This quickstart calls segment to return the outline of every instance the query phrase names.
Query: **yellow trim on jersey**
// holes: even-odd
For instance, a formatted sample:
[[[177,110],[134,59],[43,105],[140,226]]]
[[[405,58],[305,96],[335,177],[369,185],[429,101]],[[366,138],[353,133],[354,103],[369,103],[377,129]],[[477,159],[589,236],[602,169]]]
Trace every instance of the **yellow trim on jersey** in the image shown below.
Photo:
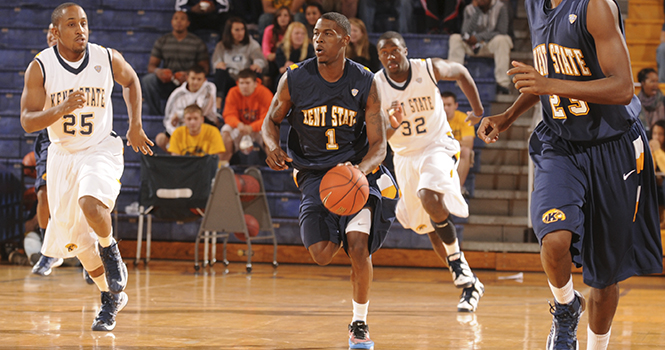
[[[298,65],[294,63],[295,64],[293,64],[288,67],[292,70],[294,70],[299,67]]]
[[[363,66],[364,69],[371,72],[371,70],[367,67]]]

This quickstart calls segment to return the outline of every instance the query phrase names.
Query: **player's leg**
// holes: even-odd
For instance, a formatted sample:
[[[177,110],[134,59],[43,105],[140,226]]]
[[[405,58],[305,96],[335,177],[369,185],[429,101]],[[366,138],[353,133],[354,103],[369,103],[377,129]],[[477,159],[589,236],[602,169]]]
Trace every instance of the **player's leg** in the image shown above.
[[[369,302],[369,295],[371,284],[373,277],[373,266],[371,261],[370,252],[368,245],[370,232],[372,225],[372,212],[371,208],[364,208],[349,221],[345,229],[348,246],[347,251],[351,261],[351,280],[353,291],[353,315],[351,324],[349,326],[349,345],[350,349],[371,349],[374,344],[369,335],[369,330],[367,324],[367,318]]]
[[[236,145],[239,141],[239,132],[235,129],[231,128],[227,123],[221,129],[222,137],[226,151],[223,155],[220,160],[226,161],[230,161],[230,160],[237,149]]]
[[[125,292],[115,293],[110,292],[105,275],[105,269],[96,246],[92,245],[91,247],[80,252],[77,256],[84,268],[89,274],[92,280],[101,292],[101,307],[93,322],[92,327],[92,331],[110,331],[114,329],[116,324],[116,314],[123,309],[127,303],[128,298]]]
[[[589,319],[587,331],[587,350],[606,349],[609,342],[612,321],[619,303],[619,289],[618,282],[602,289],[595,288],[591,288],[591,292],[589,298]]]

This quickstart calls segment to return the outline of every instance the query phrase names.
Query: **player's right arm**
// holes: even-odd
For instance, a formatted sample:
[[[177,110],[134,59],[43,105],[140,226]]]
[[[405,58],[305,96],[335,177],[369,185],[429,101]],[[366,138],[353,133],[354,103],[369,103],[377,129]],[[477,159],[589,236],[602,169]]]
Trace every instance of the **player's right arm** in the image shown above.
[[[293,105],[288,87],[287,72],[281,78],[278,84],[277,90],[273,98],[262,127],[261,131],[267,155],[266,162],[269,167],[274,170],[284,170],[288,168],[285,162],[291,162],[292,160],[280,146],[280,127],[281,123]]]
[[[484,113],[484,109],[475,83],[467,68],[460,64],[455,62],[449,62],[439,58],[431,58],[432,64],[434,71],[435,77],[437,81],[446,80],[453,80],[457,82],[472,107],[473,114],[479,118],[468,117],[467,120],[472,122],[472,124],[476,124]]]
[[[497,141],[499,133],[507,130],[518,117],[539,102],[540,100],[539,96],[531,94],[522,93],[512,105],[507,110],[500,114],[483,118],[478,128],[477,136],[486,143],[493,143]]]
[[[84,93],[80,91],[76,91],[68,95],[64,102],[56,106],[44,109],[44,105],[47,97],[44,85],[44,77],[38,62],[33,59],[25,73],[25,78],[24,87],[21,98],[21,112],[20,119],[22,127],[29,133],[35,132],[45,128],[58,121],[64,115],[70,114],[75,110],[83,107],[86,101]]]

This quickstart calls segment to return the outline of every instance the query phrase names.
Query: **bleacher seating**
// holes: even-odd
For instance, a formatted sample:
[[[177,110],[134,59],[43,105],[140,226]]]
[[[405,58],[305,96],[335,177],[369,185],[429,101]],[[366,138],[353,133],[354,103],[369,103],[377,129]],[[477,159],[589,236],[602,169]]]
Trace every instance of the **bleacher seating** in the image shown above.
[[[4,63],[0,70],[0,80],[4,83],[0,92],[0,163],[19,177],[21,160],[33,147],[34,134],[26,134],[20,124],[19,113],[24,71],[35,55],[46,47],[46,31],[53,5],[42,0],[20,0],[9,5],[0,5],[0,61]],[[153,43],[160,37],[171,30],[170,22],[174,6],[173,0],[146,0],[131,2],[124,0],[78,0],[86,11],[90,20],[90,42],[119,50],[140,76],[145,75]],[[275,171],[263,166],[262,170],[269,204],[279,243],[301,245],[298,223],[298,208],[300,196],[290,171]],[[122,188],[116,204],[121,220],[115,230],[121,238],[135,239],[136,224],[130,220],[134,216],[125,213],[125,208],[137,200],[140,177],[139,157],[130,147],[125,146],[125,169],[121,180]],[[404,34],[411,58],[437,57],[446,58],[448,51],[448,35]],[[481,58],[469,58],[467,67],[476,80],[485,108],[489,111],[489,102],[494,99],[493,60]],[[153,235],[156,240],[194,241],[199,226],[191,223],[181,224],[166,222],[154,222]],[[396,223],[384,246],[394,248],[430,248],[427,236],[413,234]],[[117,84],[111,96],[114,109],[114,130],[124,138],[128,127],[127,109],[120,88]],[[152,139],[163,130],[163,117],[144,115],[142,119],[145,132]],[[460,110],[467,111],[470,107],[460,90],[452,81],[439,84],[441,90],[451,90],[459,94]],[[203,38],[211,55],[219,39],[218,33],[202,31],[196,34]],[[285,145],[289,125],[285,120],[281,129],[281,144]],[[380,34],[370,34],[370,40],[375,43]],[[474,181],[472,174],[467,182]]]

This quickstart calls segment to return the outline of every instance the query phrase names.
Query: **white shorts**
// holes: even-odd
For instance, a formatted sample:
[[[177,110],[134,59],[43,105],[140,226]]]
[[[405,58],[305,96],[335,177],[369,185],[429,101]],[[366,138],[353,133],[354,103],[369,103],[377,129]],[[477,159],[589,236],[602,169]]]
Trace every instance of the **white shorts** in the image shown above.
[[[423,234],[434,231],[429,214],[425,211],[417,192],[422,189],[428,189],[444,195],[444,202],[449,212],[458,217],[468,217],[468,206],[462,195],[461,190],[459,176],[457,172],[457,162],[442,145],[433,144],[420,152],[416,152],[412,155],[402,156],[395,154],[394,159],[396,178],[402,194],[396,209],[396,217],[403,227],[411,229],[419,234]]]
[[[232,128],[230,125],[226,124],[222,126],[221,131],[222,134],[226,132],[230,134],[233,141],[234,148],[233,151],[237,151],[240,149],[239,144],[241,140],[242,136],[241,136],[238,128]],[[263,140],[260,132],[253,132],[249,134],[251,137],[253,142],[258,144],[261,147],[263,147]]]
[[[44,255],[57,258],[65,258],[77,256],[84,250],[93,247],[97,240],[97,236],[89,226],[85,217],[78,203],[79,199],[84,196],[91,196],[99,200],[109,208],[113,208],[121,186],[120,181],[123,171],[123,143],[120,137],[109,136],[99,144],[82,151],[71,153],[59,145],[54,143],[49,146],[47,162],[47,171],[48,175],[47,190],[49,205],[50,217],[41,251]]]

